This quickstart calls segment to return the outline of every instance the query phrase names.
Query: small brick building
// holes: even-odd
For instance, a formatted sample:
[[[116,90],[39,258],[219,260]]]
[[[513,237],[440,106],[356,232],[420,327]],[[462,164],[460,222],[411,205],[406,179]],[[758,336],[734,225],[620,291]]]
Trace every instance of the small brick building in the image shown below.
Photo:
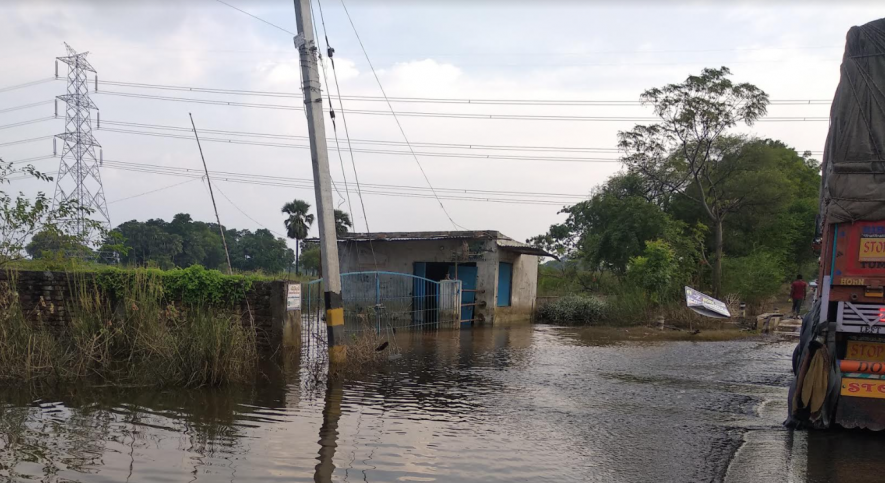
[[[509,238],[496,231],[447,231],[443,232],[410,232],[350,233],[339,236],[340,273],[367,271],[386,271],[414,275],[436,281],[452,279],[462,280],[462,303],[461,316],[462,324],[487,324],[529,320],[535,304],[539,258],[552,255],[542,250]]]

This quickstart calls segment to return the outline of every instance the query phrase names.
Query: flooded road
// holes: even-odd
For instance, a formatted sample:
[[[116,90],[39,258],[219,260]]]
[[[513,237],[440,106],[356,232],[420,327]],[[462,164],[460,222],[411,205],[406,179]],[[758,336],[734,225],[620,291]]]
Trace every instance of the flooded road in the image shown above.
[[[827,433],[792,432],[783,428],[792,344],[751,341],[711,342],[599,343],[590,331],[539,326],[466,331],[399,340],[405,354],[383,373],[316,387],[305,373],[294,368],[248,386],[197,390],[155,390],[132,388],[3,388],[0,400],[0,480],[117,482],[204,481],[357,481],[376,482],[649,481],[808,482],[877,480],[885,467],[880,457],[885,447],[881,435],[846,431]]]

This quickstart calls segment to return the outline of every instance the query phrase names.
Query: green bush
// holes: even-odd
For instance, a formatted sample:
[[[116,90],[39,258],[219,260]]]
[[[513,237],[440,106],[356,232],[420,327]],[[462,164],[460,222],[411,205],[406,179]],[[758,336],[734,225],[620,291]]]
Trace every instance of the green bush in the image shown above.
[[[576,295],[569,295],[542,306],[538,310],[538,316],[540,321],[553,324],[568,325],[575,325],[588,324],[600,321],[605,313],[605,304],[596,298]]]
[[[725,258],[723,266],[723,278],[725,293],[735,293],[740,295],[743,301],[752,304],[759,304],[778,293],[784,281],[784,263],[782,258],[773,253],[759,250],[745,257]]]
[[[675,253],[668,243],[662,240],[650,240],[645,242],[645,248],[642,255],[631,258],[627,268],[627,278],[630,283],[645,290],[655,303],[663,303],[673,292],[676,267],[675,260]]]
[[[96,273],[96,283],[109,297],[117,299],[145,279],[160,288],[158,295],[163,301],[179,300],[184,303],[200,305],[205,304],[214,306],[235,304],[243,300],[253,281],[257,277],[240,275],[225,275],[216,270],[210,270],[198,265],[194,265],[185,269],[162,270],[158,269],[125,269],[107,268]]]

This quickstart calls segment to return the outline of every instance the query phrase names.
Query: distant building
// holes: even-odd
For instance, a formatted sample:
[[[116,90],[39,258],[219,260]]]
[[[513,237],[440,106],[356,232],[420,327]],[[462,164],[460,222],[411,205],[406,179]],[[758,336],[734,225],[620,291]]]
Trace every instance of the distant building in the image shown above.
[[[552,255],[538,248],[518,242],[495,231],[451,231],[447,232],[417,232],[349,233],[339,237],[340,273],[367,271],[386,271],[414,275],[436,281],[448,278],[462,280],[462,300],[461,315],[462,325],[500,323],[528,320],[535,303],[537,284],[539,257]]]

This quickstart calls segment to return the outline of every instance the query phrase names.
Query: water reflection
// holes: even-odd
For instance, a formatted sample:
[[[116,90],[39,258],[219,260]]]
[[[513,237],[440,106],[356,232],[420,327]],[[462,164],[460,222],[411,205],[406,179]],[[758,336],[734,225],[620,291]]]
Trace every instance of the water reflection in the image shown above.
[[[406,356],[380,372],[314,388],[295,360],[267,370],[254,385],[200,390],[156,390],[141,388],[35,386],[0,389],[0,479],[51,481],[458,481],[829,481],[884,468],[868,456],[880,448],[875,436],[855,433],[794,433],[781,428],[792,346],[749,341],[704,343],[598,344],[589,332],[541,327],[516,327],[507,329],[448,332],[430,336],[402,334],[394,341]]]

